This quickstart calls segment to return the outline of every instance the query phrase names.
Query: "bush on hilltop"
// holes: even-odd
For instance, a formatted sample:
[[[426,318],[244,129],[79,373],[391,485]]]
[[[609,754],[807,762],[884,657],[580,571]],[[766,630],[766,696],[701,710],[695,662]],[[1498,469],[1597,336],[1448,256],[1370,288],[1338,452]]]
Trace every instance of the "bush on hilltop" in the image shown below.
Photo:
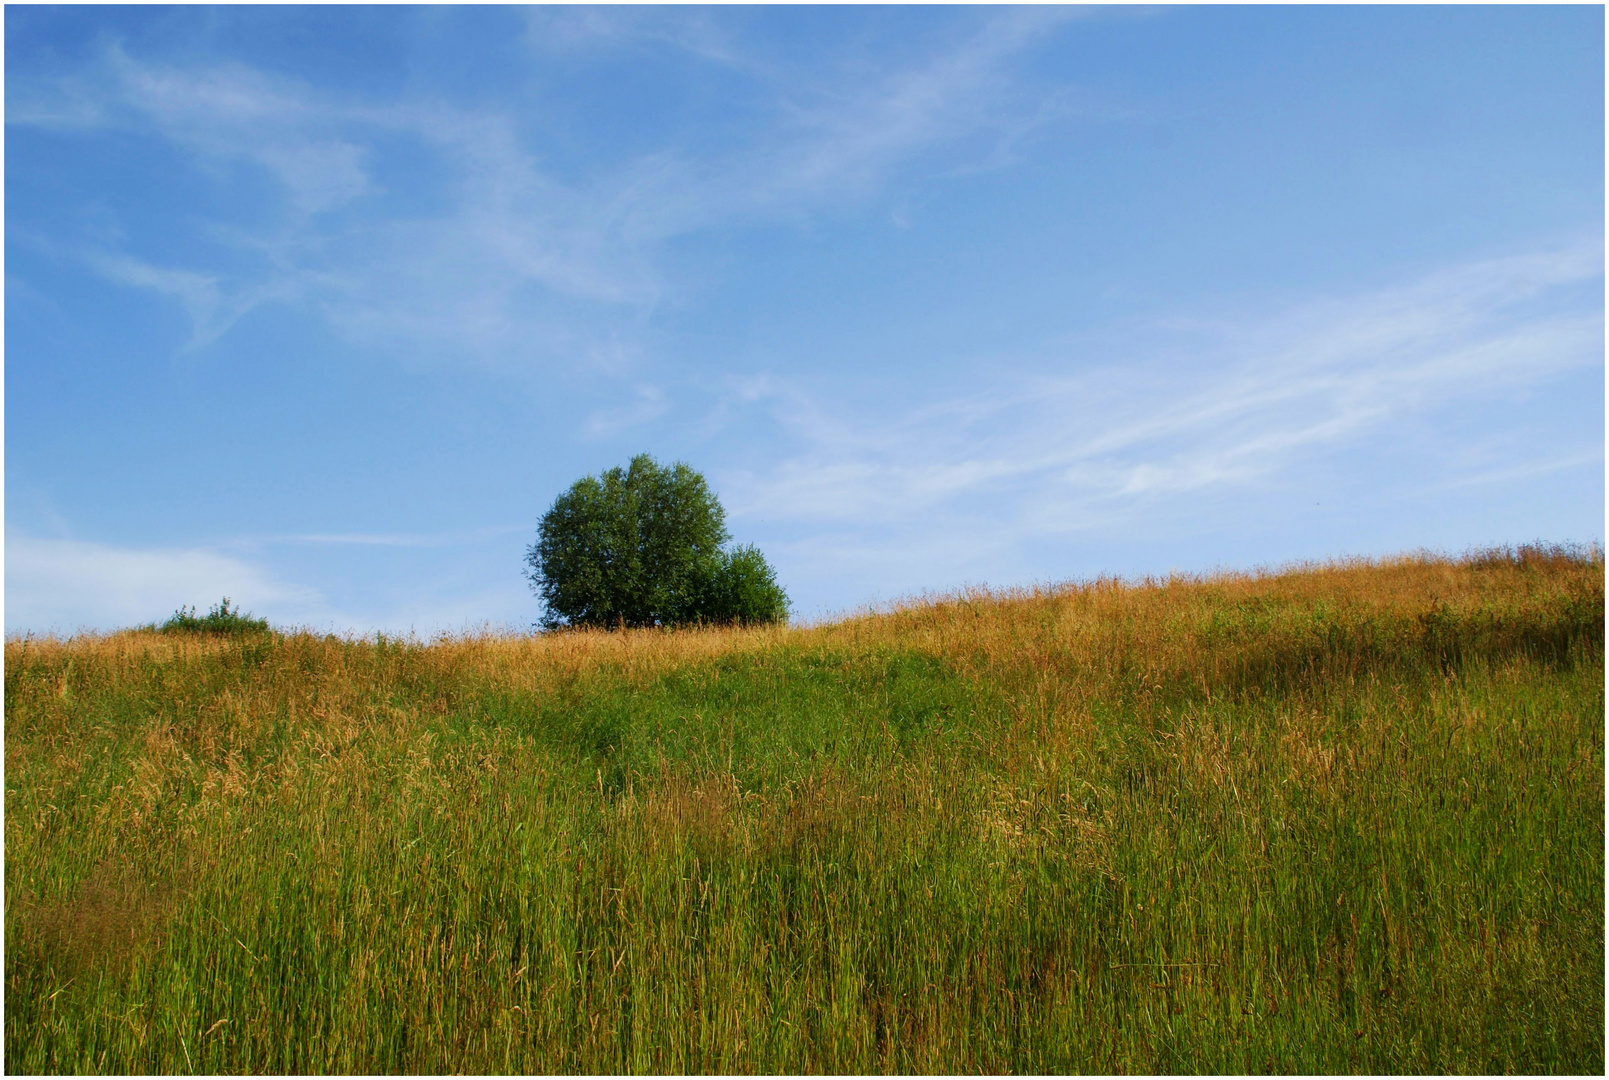
[[[232,636],[266,633],[270,631],[268,620],[242,613],[238,608],[231,609],[229,598],[225,597],[204,616],[197,616],[194,607],[181,607],[167,620],[157,628],[159,632],[167,634],[188,633],[199,633]]]

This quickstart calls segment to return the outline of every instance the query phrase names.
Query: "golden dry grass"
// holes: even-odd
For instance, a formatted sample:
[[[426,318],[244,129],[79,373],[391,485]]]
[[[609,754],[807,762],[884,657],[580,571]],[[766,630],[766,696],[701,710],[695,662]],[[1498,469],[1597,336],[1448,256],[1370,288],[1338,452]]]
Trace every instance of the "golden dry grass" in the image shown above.
[[[937,597],[816,627],[356,641],[297,634],[215,640],[140,632],[6,643],[6,1066],[13,1071],[1601,1071],[1603,1060],[1603,565],[1601,552],[1528,550],[1450,560],[1427,556],[1239,574]]]

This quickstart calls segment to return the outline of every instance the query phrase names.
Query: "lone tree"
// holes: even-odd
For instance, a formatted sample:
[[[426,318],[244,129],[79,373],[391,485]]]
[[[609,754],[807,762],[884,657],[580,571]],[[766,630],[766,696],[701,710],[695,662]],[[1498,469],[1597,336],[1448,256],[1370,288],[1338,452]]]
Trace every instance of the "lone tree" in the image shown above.
[[[627,469],[614,468],[578,481],[557,499],[540,522],[537,541],[528,549],[526,575],[545,606],[542,627],[635,627],[777,622],[786,619],[789,603],[762,554],[751,545],[723,551],[728,539],[724,510],[701,474],[679,462],[666,469],[647,454],[635,456]]]

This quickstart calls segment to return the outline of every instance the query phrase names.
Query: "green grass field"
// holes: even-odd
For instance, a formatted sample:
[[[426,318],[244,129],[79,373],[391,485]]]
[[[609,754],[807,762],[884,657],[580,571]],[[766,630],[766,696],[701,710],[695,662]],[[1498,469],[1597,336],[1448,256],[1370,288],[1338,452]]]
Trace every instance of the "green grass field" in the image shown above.
[[[1341,564],[1266,574],[954,597],[814,628],[563,634],[414,643],[254,633],[232,638],[136,632],[63,641],[9,640],[5,647],[5,1063],[8,1072],[1087,1072],[1602,1073],[1604,1064],[1604,562],[1599,549]]]

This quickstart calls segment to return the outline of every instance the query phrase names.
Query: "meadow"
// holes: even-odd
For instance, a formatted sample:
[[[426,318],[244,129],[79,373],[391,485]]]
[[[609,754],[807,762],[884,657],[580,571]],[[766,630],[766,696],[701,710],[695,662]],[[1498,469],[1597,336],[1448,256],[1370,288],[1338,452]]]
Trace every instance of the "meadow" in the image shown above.
[[[1604,1069],[1604,567],[1602,549],[1531,549],[1294,567],[1274,572],[951,595],[812,627],[355,640],[282,632],[223,636],[138,632],[5,643],[5,1070],[30,1073],[1037,1072],[1602,1073]]]

